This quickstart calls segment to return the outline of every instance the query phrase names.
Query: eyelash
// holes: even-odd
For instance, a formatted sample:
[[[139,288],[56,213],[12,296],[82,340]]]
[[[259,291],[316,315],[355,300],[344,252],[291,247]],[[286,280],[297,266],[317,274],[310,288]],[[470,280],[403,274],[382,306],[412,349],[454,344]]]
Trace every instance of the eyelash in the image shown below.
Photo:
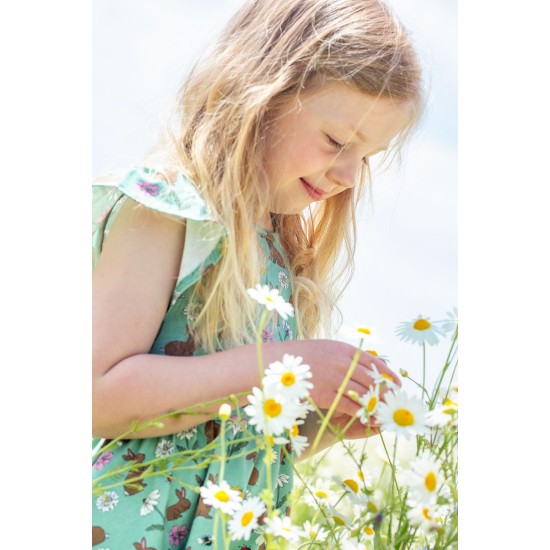
[[[332,138],[330,135],[326,134],[327,139],[330,145],[332,146],[339,151],[340,151],[345,148],[345,145],[340,143]],[[368,156],[364,156],[362,160],[363,164],[368,164]]]

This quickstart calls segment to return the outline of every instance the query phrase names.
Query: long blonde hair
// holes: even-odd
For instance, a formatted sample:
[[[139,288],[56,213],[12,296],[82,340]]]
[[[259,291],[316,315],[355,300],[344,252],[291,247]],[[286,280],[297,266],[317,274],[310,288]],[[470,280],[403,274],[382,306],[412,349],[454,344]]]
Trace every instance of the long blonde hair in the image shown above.
[[[322,75],[332,80],[345,82],[368,94],[412,103],[416,108],[411,123],[401,134],[402,139],[411,131],[423,108],[424,98],[420,67],[406,32],[387,6],[376,0],[250,0],[232,18],[213,52],[193,70],[180,90],[177,106],[177,127],[171,128],[155,152],[163,151],[166,162],[183,171],[194,181],[226,232],[222,259],[197,288],[197,294],[204,306],[193,327],[195,339],[207,350],[220,349],[224,342],[245,343],[251,340],[251,328],[257,320],[257,306],[246,296],[246,290],[258,283],[263,257],[257,241],[256,224],[266,213],[266,176],[263,165],[265,131],[272,113],[288,99],[299,94],[315,76]],[[271,215],[290,263],[294,302],[300,337],[308,338],[322,334],[320,328],[327,330],[339,295],[352,275],[356,235],[355,210],[365,181],[370,181],[368,162],[358,177],[358,185],[326,200],[299,215]],[[336,262],[341,253],[343,261]]]

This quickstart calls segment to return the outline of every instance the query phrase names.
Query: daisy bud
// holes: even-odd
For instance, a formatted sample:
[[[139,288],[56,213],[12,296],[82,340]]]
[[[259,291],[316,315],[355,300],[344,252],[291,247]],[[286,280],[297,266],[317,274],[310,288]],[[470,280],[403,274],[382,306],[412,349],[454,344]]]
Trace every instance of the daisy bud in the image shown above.
[[[154,426],[160,429],[163,429],[165,426],[166,425],[162,422],[158,421],[154,423]]]
[[[218,413],[219,416],[222,421],[226,421],[230,418],[231,410],[231,406],[227,403],[223,403],[220,407]]]
[[[404,370],[405,369],[400,369],[399,371],[401,376],[405,378],[408,378],[408,371]]]
[[[355,401],[359,401],[359,395],[356,391],[350,390],[347,393],[348,396]]]

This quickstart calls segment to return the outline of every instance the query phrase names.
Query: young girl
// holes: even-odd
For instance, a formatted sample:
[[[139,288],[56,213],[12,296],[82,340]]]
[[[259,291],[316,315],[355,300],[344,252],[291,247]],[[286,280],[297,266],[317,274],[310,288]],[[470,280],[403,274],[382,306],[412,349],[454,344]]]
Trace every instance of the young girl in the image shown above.
[[[142,424],[167,413],[238,394],[236,414],[248,403],[245,393],[260,385],[255,334],[261,308],[246,293],[258,283],[274,288],[295,307],[293,318],[273,314],[263,332],[263,365],[282,359],[284,353],[299,356],[311,367],[313,388],[309,394],[320,409],[329,409],[357,349],[332,339],[315,339],[329,326],[336,301],[351,270],[355,236],[354,207],[369,173],[369,157],[381,151],[395,152],[418,121],[423,102],[420,68],[405,31],[386,6],[377,0],[249,0],[232,19],[211,56],[193,71],[182,88],[178,104],[179,123],[140,166],[96,180],[93,189],[93,433],[97,447],[128,432],[135,421]],[[220,461],[201,460],[176,475],[154,476],[132,483],[144,471],[143,462],[178,451],[202,449],[217,438],[221,426],[216,407],[203,407],[199,414],[179,415],[132,434],[94,460],[95,477],[126,465],[124,484],[93,498],[93,545],[97,548],[193,549],[217,543],[212,511],[200,496],[199,488],[209,482],[220,482]],[[285,480],[272,486],[275,507],[288,514],[294,457],[276,445],[277,458],[267,471],[263,453],[251,443],[225,464],[223,479],[243,493],[257,496],[268,480]],[[383,361],[364,351],[346,389],[364,395],[373,381],[373,367],[399,381]],[[354,400],[344,395],[331,422],[343,428],[358,410]],[[300,431],[312,441],[319,427],[311,413]],[[365,437],[365,427],[357,420],[346,433],[346,438]],[[347,255],[339,268],[336,261],[343,249]],[[258,548],[253,535],[244,547]],[[229,442],[240,429],[226,431]],[[318,449],[333,443],[327,435]],[[235,540],[230,548],[243,548]]]

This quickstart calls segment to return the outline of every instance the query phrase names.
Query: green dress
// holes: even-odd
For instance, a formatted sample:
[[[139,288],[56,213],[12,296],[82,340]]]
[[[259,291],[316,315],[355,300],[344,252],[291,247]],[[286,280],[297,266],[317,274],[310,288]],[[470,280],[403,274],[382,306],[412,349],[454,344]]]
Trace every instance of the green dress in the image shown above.
[[[196,549],[215,546],[211,538],[221,538],[213,532],[215,510],[204,504],[200,498],[199,488],[208,481],[220,482],[219,438],[220,419],[216,418],[186,431],[156,438],[122,440],[108,451],[101,451],[108,442],[94,439],[93,480],[110,473],[114,475],[103,478],[100,489],[93,494],[93,516],[92,545],[95,550],[162,549]],[[181,173],[164,171],[143,167],[136,167],[121,175],[112,175],[96,180],[93,185],[93,265],[100,255],[102,242],[127,196],[148,207],[186,220],[186,241],[178,280],[169,307],[149,353],[182,356],[201,355],[205,352],[195,346],[189,327],[201,307],[190,300],[194,286],[206,270],[220,259],[223,249],[223,230],[213,219],[208,208],[193,183]],[[247,416],[242,409],[236,409],[227,423],[226,437],[228,458],[225,463],[224,478],[232,488],[240,490],[243,497],[257,495],[267,486],[264,451],[258,450],[254,441],[242,441],[244,435],[256,431],[247,425]],[[286,301],[292,301],[290,279],[285,255],[276,232],[258,231],[258,239],[266,254],[267,261],[258,282],[277,288]],[[293,482],[293,450],[287,443],[284,450],[280,444],[275,446],[276,457],[271,464],[272,491],[277,508],[289,515],[289,495]],[[296,333],[295,321],[291,317],[287,321],[276,315],[263,331],[262,341],[292,340]],[[162,473],[138,482],[131,481],[144,470],[143,464],[155,458],[161,459]],[[247,541],[232,541],[230,549],[258,548],[255,534]],[[173,459],[179,456],[190,456],[182,469]],[[198,458],[195,452],[210,445],[213,449]]]

